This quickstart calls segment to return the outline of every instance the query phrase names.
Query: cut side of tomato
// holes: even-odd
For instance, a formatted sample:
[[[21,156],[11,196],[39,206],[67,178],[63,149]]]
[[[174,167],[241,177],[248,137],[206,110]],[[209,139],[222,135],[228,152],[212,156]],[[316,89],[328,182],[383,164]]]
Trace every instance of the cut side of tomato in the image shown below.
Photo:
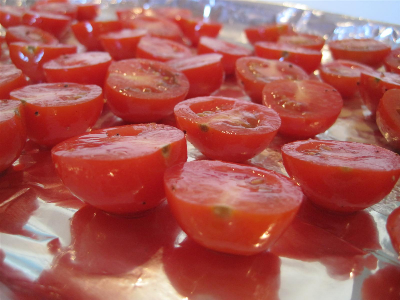
[[[389,55],[385,57],[384,63],[385,67],[388,72],[391,72],[400,74],[400,48],[399,48],[392,50]]]
[[[291,33],[291,34],[284,35],[280,35],[277,42],[280,43],[289,44],[300,47],[320,51],[323,47],[325,43],[325,39],[321,36],[308,34],[295,33]]]
[[[280,36],[288,33],[292,31],[291,25],[285,23],[279,24],[267,24],[251,27],[246,28],[244,31],[248,40],[251,44],[255,44],[257,42],[262,41],[277,42]]]
[[[394,249],[400,256],[400,207],[399,207],[393,211],[389,216],[387,220],[386,228],[392,243]]]
[[[14,26],[18,26],[22,24],[22,17],[25,12],[25,8],[20,7],[8,6],[1,6],[0,9],[0,25],[6,28]]]
[[[250,255],[262,252],[270,248],[292,221],[301,205],[303,195],[298,187],[288,178],[274,172],[254,167],[217,161],[208,161],[204,160],[179,164],[166,170],[164,180],[167,199],[170,207],[179,224],[189,237],[201,245],[210,249],[233,254]]]
[[[298,183],[307,197],[316,205],[326,209],[338,212],[347,213],[361,210],[376,204],[389,194],[397,182],[400,175],[400,159],[397,154],[389,150],[373,145],[352,142],[307,140],[285,144],[282,148],[283,163],[287,171]]]
[[[52,34],[57,38],[61,38],[65,34],[69,27],[71,22],[71,18],[66,16],[52,13],[45,12],[31,11],[26,11],[22,18],[23,23],[27,25],[39,28]]]
[[[233,99],[235,98],[215,97],[211,96],[209,97],[200,97],[187,100],[182,102],[175,106],[174,112],[180,128],[186,132],[188,140],[201,152],[209,158],[213,159],[236,162],[241,162],[251,158],[260,153],[267,147],[276,134],[281,123],[278,114],[273,110],[254,103]]]
[[[24,25],[19,26],[11,27],[7,29],[5,38],[8,45],[14,42],[25,42],[29,43],[50,44],[56,44],[60,41],[52,34],[38,28]]]
[[[160,204],[165,196],[163,188],[163,177],[165,169],[177,163],[187,161],[187,149],[186,142],[183,132],[173,127],[155,124],[142,124],[140,125],[130,125],[97,130],[87,134],[67,140],[52,149],[52,158],[58,172],[65,185],[70,189],[72,193],[85,202],[102,210],[116,214],[129,215],[150,209]]]
[[[182,17],[181,20],[180,25],[184,34],[189,40],[192,44],[192,46],[197,46],[201,36],[205,36],[214,38],[217,37],[223,25],[219,22],[211,21],[207,19],[195,18],[190,18]]]
[[[28,138],[37,143],[44,146],[50,147],[64,140],[83,133],[88,129],[95,124],[101,113],[104,101],[101,88],[95,85],[83,85],[71,83],[49,83],[41,84],[31,85],[15,90],[10,93],[11,98],[22,102],[24,106]]]
[[[0,100],[3,99],[9,99],[10,97],[10,92],[16,89],[24,86],[28,83],[27,82],[24,75],[20,69],[18,69],[13,65],[12,64],[8,65],[4,65],[0,64]]]
[[[51,13],[66,16],[73,20],[77,18],[77,9],[76,5],[67,2],[63,3],[59,2],[48,2],[40,3],[40,1],[32,6],[31,5],[31,9],[34,11]]]

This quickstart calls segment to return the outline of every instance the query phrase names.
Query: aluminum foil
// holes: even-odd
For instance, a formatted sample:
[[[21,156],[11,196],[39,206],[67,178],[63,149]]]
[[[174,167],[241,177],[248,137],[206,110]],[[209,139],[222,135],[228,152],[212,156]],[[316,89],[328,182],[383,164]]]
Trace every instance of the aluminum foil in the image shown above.
[[[166,203],[138,218],[123,218],[110,215],[82,203],[67,190],[57,176],[48,152],[29,142],[22,155],[9,170],[0,176],[0,299],[138,299],[249,300],[253,299],[316,300],[400,299],[390,295],[391,287],[400,286],[400,262],[392,247],[385,227],[387,216],[400,202],[400,184],[380,203],[367,210],[349,215],[337,215],[318,210],[306,201],[293,223],[270,251],[250,257],[240,257],[213,252],[199,246],[186,237],[171,215]],[[191,8],[197,15],[219,20],[225,24],[219,38],[242,44],[247,44],[243,30],[246,26],[275,21],[292,23],[297,31],[323,35],[329,40],[351,37],[374,37],[398,48],[400,26],[377,23],[337,15],[256,1],[160,1],[101,2],[103,9],[100,19],[115,18],[113,11],[117,8],[135,6],[177,6]],[[365,142],[388,147],[358,96],[347,101],[337,122],[317,138]],[[278,135],[267,149],[247,163],[284,173],[280,152],[280,146],[289,141]],[[245,99],[249,98],[229,79],[217,94]],[[123,124],[119,119],[106,110],[97,123],[97,128]],[[202,155],[189,143],[189,160],[202,159]],[[323,62],[330,60],[329,52],[324,48]],[[26,5],[30,2],[19,2],[15,5]]]

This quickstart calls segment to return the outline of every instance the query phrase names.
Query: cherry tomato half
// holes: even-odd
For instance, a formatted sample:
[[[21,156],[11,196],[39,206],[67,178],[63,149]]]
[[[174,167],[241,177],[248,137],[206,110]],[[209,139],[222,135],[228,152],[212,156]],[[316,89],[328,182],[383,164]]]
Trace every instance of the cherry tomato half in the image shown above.
[[[296,33],[298,34],[291,33],[293,34],[281,35],[280,35],[278,39],[278,43],[290,44],[292,45],[301,47],[320,51],[323,47],[325,43],[325,39],[321,36],[308,34],[304,34]]]
[[[342,96],[331,86],[325,83],[313,80],[301,80],[297,81],[287,80],[277,80],[266,84],[263,90],[263,103],[277,112],[281,118],[282,124],[279,130],[280,133],[289,136],[303,139],[312,137],[323,132],[333,125],[337,119],[341,111],[343,104]]]
[[[189,39],[193,46],[197,46],[201,36],[206,36],[214,38],[217,37],[222,27],[222,23],[217,22],[199,18],[193,18],[182,17],[180,24],[182,29],[185,36]]]
[[[23,101],[24,106],[28,138],[41,145],[50,147],[64,140],[82,133],[95,124],[103,108],[103,98],[101,88],[95,85],[83,85],[72,83],[49,83],[43,84],[30,85],[10,92],[11,99]]]
[[[386,227],[394,249],[400,256],[400,207],[398,207],[388,216]]]
[[[65,3],[59,2],[45,2],[41,3],[38,0],[37,4],[35,4],[30,8],[34,11],[51,13],[66,16],[73,20],[77,18],[77,9],[76,5],[66,2]]]
[[[112,63],[109,69],[104,89],[108,104],[112,112],[126,121],[134,123],[155,122],[172,114],[174,106],[179,102],[185,99],[189,89],[189,82],[184,74],[170,67],[164,63],[151,60],[141,59],[130,59]]]
[[[27,82],[24,75],[20,69],[18,69],[13,65],[12,64],[8,65],[4,65],[0,64],[0,100],[3,99],[9,99],[10,95],[10,92],[16,89],[24,86],[28,83]]]
[[[0,25],[6,28],[14,26],[17,26],[22,24],[22,17],[25,11],[25,8],[20,7],[8,6],[1,6],[0,9]]]
[[[353,142],[309,140],[305,141],[298,141],[286,144],[282,148],[283,163],[288,173],[298,182],[304,193],[314,204],[329,210],[340,212],[352,212],[364,209],[379,202],[392,190],[400,175],[400,157],[391,151],[374,145]]]
[[[400,74],[400,48],[399,48],[392,50],[390,54],[385,58],[384,63],[385,67],[388,72],[392,72]]]
[[[250,255],[262,252],[269,248],[278,238],[293,220],[302,202],[303,195],[299,188],[288,178],[274,172],[255,167],[216,161],[201,160],[179,164],[166,170],[164,179],[166,195],[170,208],[179,224],[189,237],[201,245],[210,249],[222,252],[244,255]]]
[[[265,41],[276,42],[278,41],[280,35],[286,34],[291,31],[291,26],[288,24],[277,24],[266,24],[253,27],[249,27],[244,30],[247,38],[251,44],[261,41]]]
[[[77,17],[76,17],[78,21],[89,21],[93,20],[98,16],[99,12],[100,5],[96,3],[83,3],[79,4],[76,4],[77,10]]]
[[[375,300],[379,299],[384,300],[396,300],[400,299],[400,267],[397,265],[386,264],[388,265],[382,264],[385,266],[380,269],[365,279],[362,285],[361,292],[361,299],[366,300]]]
[[[65,185],[81,200],[100,209],[111,213],[127,215],[150,209],[158,205],[165,196],[163,188],[163,177],[165,169],[175,164],[186,161],[187,157],[187,149],[186,142],[183,132],[170,126],[155,124],[143,124],[114,127],[93,131],[87,134],[64,141],[52,149],[52,158],[58,172]]]
[[[39,28],[52,34],[57,38],[61,38],[65,34],[69,27],[71,22],[71,18],[63,15],[55,14],[46,12],[30,11],[26,11],[22,18],[24,24],[35,27]]]
[[[249,159],[262,152],[268,145],[276,134],[281,123],[278,114],[273,110],[257,104],[232,98],[210,96],[206,97],[193,98],[182,102],[176,105],[174,109],[175,116],[180,128],[186,132],[188,140],[201,152],[209,158],[213,159],[236,162],[240,162]]]
[[[5,38],[8,45],[9,45],[13,42],[25,42],[29,43],[50,44],[58,44],[58,39],[54,35],[38,28],[30,26],[20,25],[22,26],[9,27],[6,32],[6,36]]]
[[[400,89],[394,89],[386,91],[379,103],[376,115],[376,122],[380,131],[390,145],[394,147],[396,150],[400,150]]]

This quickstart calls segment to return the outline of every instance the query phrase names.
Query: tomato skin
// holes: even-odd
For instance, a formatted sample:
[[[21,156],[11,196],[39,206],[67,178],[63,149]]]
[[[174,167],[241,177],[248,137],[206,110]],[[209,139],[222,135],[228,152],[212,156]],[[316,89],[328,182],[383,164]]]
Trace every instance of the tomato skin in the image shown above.
[[[115,32],[111,32],[100,36],[100,40],[103,47],[110,55],[114,60],[119,60],[132,58],[136,57],[137,46],[139,42],[142,37],[146,36],[147,31],[143,29],[125,29]]]
[[[10,43],[9,47],[10,57],[13,63],[27,75],[31,80],[31,81],[36,83],[45,81],[46,79],[43,69],[43,64],[64,54],[69,54],[76,53],[77,49],[76,45],[67,45],[63,44],[49,45],[43,45],[28,43],[18,42]]]
[[[41,12],[56,14],[66,16],[73,20],[77,18],[77,6],[67,2],[64,3],[60,2],[46,2],[42,3],[38,2],[35,5],[31,6],[31,10]]]
[[[328,45],[334,59],[341,59],[355,61],[376,68],[381,66],[386,56],[391,52],[391,47],[382,42],[372,39],[365,39],[345,39],[332,41],[328,43]]]
[[[10,97],[10,92],[16,89],[24,86],[28,83],[27,82],[24,75],[21,70],[17,69],[14,65],[10,64],[11,65],[1,65],[0,63],[0,99],[9,99]]]
[[[236,65],[236,77],[240,86],[241,86],[254,103],[262,103],[262,91],[266,83],[276,80],[283,79],[304,80],[309,78],[308,74],[301,68],[288,62],[283,62],[250,56],[251,57],[244,57],[237,60]]]
[[[40,43],[41,44],[58,44],[58,39],[53,35],[39,28],[23,25],[19,25],[21,26],[10,27],[7,29],[5,38],[8,45],[14,42]]]
[[[84,84],[95,84],[99,86],[103,86],[107,72],[112,60],[110,55],[105,52],[96,52],[91,52],[78,53],[63,55],[48,62],[43,65],[43,69],[48,82],[70,82]]]
[[[386,228],[392,243],[394,249],[400,256],[400,207],[399,207],[392,211],[387,220]]]
[[[0,144],[3,145],[0,149],[0,173],[7,169],[20,155],[24,147],[26,140],[26,132],[24,115],[23,104],[16,101],[8,100],[0,100]]]
[[[292,34],[280,35],[277,42],[280,43],[289,44],[300,47],[314,50],[321,51],[325,43],[325,39],[321,36],[308,34],[299,34],[301,33],[296,34]]]
[[[294,142],[286,144],[282,147],[282,153],[283,163],[289,175],[297,181],[304,193],[314,204],[328,210],[343,213],[347,213],[362,210],[379,202],[393,189],[400,175],[400,161],[398,156],[392,151],[373,145],[352,142],[307,140]]]
[[[197,46],[201,37],[205,36],[213,38],[217,37],[222,27],[222,23],[217,22],[213,22],[208,20],[197,18],[190,18],[182,17],[181,20],[180,25],[182,29],[184,35],[189,39],[193,46]]]
[[[313,80],[301,80],[297,81],[285,80],[277,80],[266,84],[263,90],[263,104],[275,110],[281,118],[282,122],[279,132],[284,135],[301,139],[310,138],[325,131],[334,124],[338,117],[343,106],[343,102],[342,98],[336,90],[328,84]]]
[[[349,98],[353,96],[357,93],[359,89],[358,85],[360,84],[360,75],[362,71],[367,72],[371,72],[374,70],[367,66],[353,61],[341,60],[337,60],[321,65],[319,69],[321,79],[325,82],[331,85],[339,91],[343,98]]]
[[[240,255],[251,255],[265,251],[274,243],[291,222],[299,209],[303,196],[299,188],[288,178],[274,172],[254,167],[217,161],[209,161],[203,160],[178,164],[166,170],[164,177],[164,183],[167,199],[172,212],[181,227],[189,237],[204,247],[221,252]],[[261,190],[266,183],[270,189]]]
[[[260,26],[250,27],[246,28],[244,31],[248,40],[251,44],[255,44],[256,42],[263,41],[277,42],[280,35],[286,34],[291,31],[291,26],[288,24],[265,24]]]
[[[225,74],[229,75],[235,73],[235,65],[237,60],[242,57],[251,55],[252,51],[250,49],[224,41],[213,38],[208,37],[204,36],[206,37],[201,37],[197,48],[198,54],[217,53],[222,55],[222,63],[224,68]]]
[[[109,68],[104,90],[109,106],[112,112],[124,120],[130,122],[135,123],[156,122],[172,114],[174,106],[178,103],[184,100],[189,89],[189,82],[184,74],[170,67],[164,63],[151,60],[141,59],[128,59],[113,63]]]
[[[89,128],[94,125],[99,117],[103,107],[103,100],[102,91],[100,87],[93,85],[82,85],[71,83],[50,83],[31,85],[15,90],[10,93],[12,99],[23,101],[24,107],[28,138],[42,146],[51,147],[64,140],[83,133]]]
[[[400,150],[400,117],[399,113],[400,109],[400,89],[393,89],[387,91],[379,102],[376,115],[376,122],[380,131],[385,138],[388,143],[397,150]]]
[[[385,69],[389,72],[397,73],[400,74],[400,48],[399,48],[392,50],[388,56],[387,55],[384,61]]]
[[[400,285],[398,284],[400,280],[400,268],[396,265],[390,265],[388,264],[381,269],[380,269],[372,275],[371,275],[364,280],[361,290],[361,296],[363,300],[374,300],[378,299],[387,300],[398,300],[400,297]]]
[[[23,23],[27,25],[39,28],[52,34],[57,38],[61,38],[66,32],[71,22],[71,18],[61,15],[44,12],[27,11],[22,18]]]
[[[81,4],[76,4],[77,10],[77,15],[76,19],[79,21],[89,21],[93,20],[98,16],[100,9],[100,8],[99,4],[93,3],[83,3]]]
[[[187,78],[190,84],[188,93],[186,99],[203,96],[208,96],[213,92],[219,89],[224,81],[225,75],[221,60],[223,55],[216,54],[207,54],[199,55],[187,58],[171,60],[167,62],[168,65],[177,70],[182,72]]]
[[[65,185],[81,200],[100,209],[111,213],[127,215],[150,209],[160,204],[165,196],[163,188],[163,176],[165,169],[177,163],[187,161],[187,147],[183,132],[173,127],[156,124],[142,124],[140,125],[130,125],[97,130],[81,136],[70,139],[52,148],[52,158],[58,172]]]
[[[0,24],[5,28],[21,25],[22,23],[22,17],[25,11],[25,9],[20,7],[8,6],[3,6],[1,7],[0,8]]]

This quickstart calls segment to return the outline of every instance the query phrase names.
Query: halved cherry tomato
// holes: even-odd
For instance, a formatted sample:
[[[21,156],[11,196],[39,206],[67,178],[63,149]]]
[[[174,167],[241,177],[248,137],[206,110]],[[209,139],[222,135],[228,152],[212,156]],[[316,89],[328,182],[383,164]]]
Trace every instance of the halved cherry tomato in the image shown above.
[[[136,57],[139,58],[150,59],[164,62],[169,60],[181,58],[187,58],[193,56],[193,55],[190,49],[182,44],[175,42],[175,41],[148,36],[142,38],[137,46]]]
[[[15,89],[25,86],[27,83],[25,76],[20,69],[17,69],[14,65],[10,64],[8,65],[4,65],[0,64],[0,100],[3,99],[9,99],[10,95],[10,92],[14,90]]]
[[[386,228],[387,230],[393,246],[394,250],[400,255],[400,207],[398,207],[390,214],[387,220]]]
[[[391,47],[382,42],[372,39],[365,38],[363,39],[345,39],[332,41],[328,43],[328,45],[334,59],[339,59],[350,60],[354,61],[374,67],[379,67],[383,62],[386,56],[391,52]]]
[[[303,69],[296,65],[287,62],[283,62],[276,60],[271,60],[255,57],[244,57],[237,60],[236,65],[236,77],[240,86],[241,86],[254,103],[262,103],[262,91],[266,83],[276,80],[283,79],[300,80],[304,80],[309,78],[308,74]]]
[[[0,25],[6,28],[14,26],[17,26],[22,24],[22,17],[25,11],[25,8],[21,7],[7,6],[1,6],[0,9]]]
[[[390,54],[385,58],[384,63],[385,67],[388,72],[392,72],[400,74],[400,48],[399,48],[392,50]]]
[[[124,29],[120,31],[107,33],[100,36],[100,40],[103,47],[111,56],[115,60],[127,59],[136,57],[137,46],[141,38],[147,34],[147,30],[143,29]]]
[[[217,54],[204,54],[187,58],[171,60],[166,63],[173,68],[183,73],[188,79],[190,84],[189,91],[186,98],[190,98],[202,96],[208,96],[213,92],[220,88],[224,80],[224,71],[221,60],[223,55]]]
[[[26,132],[23,107],[20,102],[9,100],[0,100],[0,143],[3,147],[0,147],[0,173],[9,167],[20,155],[24,147],[26,140]]]
[[[249,49],[226,41],[220,40],[214,38],[203,36],[205,37],[201,37],[197,49],[199,54],[213,53],[217,53],[222,55],[222,62],[226,74],[231,74],[235,72],[235,65],[237,60],[242,57],[251,55],[252,51]]]
[[[50,45],[43,45],[31,43],[15,42],[17,43],[11,43],[9,46],[10,57],[15,66],[22,70],[33,82],[42,82],[46,80],[46,78],[43,69],[43,64],[64,54],[69,54],[76,53],[77,49],[75,45],[58,44]]]
[[[307,140],[308,141],[298,141],[286,144],[282,148],[283,163],[288,173],[298,182],[304,193],[314,204],[329,210],[340,212],[353,212],[367,208],[381,201],[394,187],[400,175],[400,159],[397,154],[389,150],[373,145],[352,142]]]
[[[19,100],[24,104],[28,138],[41,145],[50,147],[64,140],[82,133],[95,124],[102,110],[104,101],[101,88],[94,85],[83,85],[71,83],[52,83],[48,84],[41,84],[31,85],[12,91],[10,95],[12,99]]]
[[[107,72],[112,60],[110,55],[106,52],[83,52],[85,53],[65,54],[44,64],[43,69],[48,82],[71,82],[85,84],[95,84],[101,86],[103,86]]]
[[[46,12],[56,14],[67,16],[73,20],[77,18],[77,6],[67,2],[63,3],[64,2],[45,2],[43,3],[39,3],[32,6],[31,9],[34,11],[42,12]]]
[[[270,59],[281,60],[293,63],[301,67],[308,73],[310,73],[317,69],[321,62],[322,56],[321,51],[317,50],[309,49],[296,46],[289,44],[282,44],[270,42],[258,42],[254,44],[255,50],[256,55],[263,58]]]
[[[93,20],[98,16],[100,8],[100,5],[97,3],[79,3],[81,4],[76,4],[77,10],[77,15],[76,19],[79,21],[89,21]]]
[[[100,40],[100,36],[107,33],[122,30],[122,25],[120,21],[81,21],[71,25],[71,28],[76,38],[80,43],[86,47],[88,51],[92,51],[103,50]]]
[[[61,15],[50,13],[44,12],[30,11],[26,11],[22,18],[24,24],[35,27],[39,28],[52,34],[58,38],[61,38],[65,34],[69,27],[71,22],[71,18]]]
[[[290,44],[292,45],[301,47],[315,50],[320,51],[323,47],[325,43],[325,39],[321,36],[308,34],[297,33],[295,34],[294,33],[290,34],[280,35],[277,42],[279,43]]]
[[[384,267],[375,272],[365,279],[364,280],[361,289],[361,299],[366,300],[375,300],[379,299],[384,300],[398,300],[400,297],[400,268],[398,265],[390,264],[383,264]]]
[[[387,91],[380,100],[378,106],[376,114],[376,122],[380,131],[390,145],[394,147],[395,149],[400,150],[400,89],[393,89]]]
[[[362,99],[366,105],[373,115],[375,114],[380,100],[383,96],[385,92],[391,89],[400,89],[400,74],[393,73],[387,72],[379,72],[374,71],[370,72],[361,72],[360,79],[360,83],[359,88]]]
[[[266,24],[253,27],[247,27],[244,31],[249,42],[253,44],[260,41],[264,41],[277,42],[280,35],[287,34],[292,30],[290,25],[286,23],[280,24]]]
[[[289,178],[271,171],[255,167],[216,161],[201,160],[178,164],[166,170],[164,180],[167,199],[170,207],[179,224],[189,237],[201,245],[210,249],[233,254],[250,255],[262,252],[269,248],[274,243],[293,220],[302,202],[303,195],[299,188]]]
[[[140,125],[132,125],[96,130],[84,135],[67,140],[52,148],[52,157],[58,172],[65,185],[70,189],[72,193],[85,202],[100,209],[111,213],[128,215],[150,209],[161,203],[165,196],[163,188],[163,175],[166,168],[178,163],[186,161],[187,157],[187,149],[186,142],[183,132],[170,126],[155,124],[142,124]]]
[[[8,45],[9,45],[13,42],[25,42],[29,43],[50,44],[56,44],[60,41],[53,35],[45,31],[35,27],[23,25],[20,26],[10,27],[7,29],[5,38]]]
[[[104,89],[108,104],[112,112],[126,121],[135,123],[154,122],[166,117],[173,113],[173,109],[175,105],[184,99],[189,89],[189,83],[184,74],[170,67],[164,63],[145,59],[130,59],[112,63],[109,69]]]
[[[319,70],[321,79],[325,82],[331,85],[339,91],[343,98],[348,98],[354,96],[358,92],[359,88],[360,80],[360,76],[361,72],[370,72],[374,70],[370,67],[353,61],[343,60],[334,60],[336,61],[329,62],[320,66]]]
[[[301,80],[297,81],[287,80],[277,80],[266,84],[263,90],[263,103],[277,112],[281,118],[282,124],[279,130],[280,133],[289,136],[303,139],[312,137],[323,132],[333,125],[340,114],[343,104],[342,96],[331,86],[325,83],[313,80]]]
[[[188,9],[176,7],[157,7],[153,9],[153,10],[155,14],[172,20],[176,22],[178,24],[180,23],[182,18],[191,18],[192,16],[192,11]]]
[[[275,111],[257,104],[232,98],[210,96],[194,98],[184,101],[176,105],[174,109],[175,116],[180,128],[186,132],[188,140],[201,152],[207,157],[212,159],[236,162],[241,162],[251,158],[260,153],[267,147],[276,134],[281,123],[279,116]]]
[[[156,15],[155,11],[152,9],[147,9],[140,7],[132,7],[134,8],[124,9],[120,9],[116,10],[116,14],[119,21],[120,20],[124,25],[128,25],[130,21],[140,16],[151,16],[155,17]]]
[[[200,39],[200,37],[205,36],[214,38],[217,37],[222,27],[222,23],[217,22],[206,19],[194,18],[190,18],[182,17],[181,20],[180,25],[185,36],[189,39],[193,46],[197,45]]]

